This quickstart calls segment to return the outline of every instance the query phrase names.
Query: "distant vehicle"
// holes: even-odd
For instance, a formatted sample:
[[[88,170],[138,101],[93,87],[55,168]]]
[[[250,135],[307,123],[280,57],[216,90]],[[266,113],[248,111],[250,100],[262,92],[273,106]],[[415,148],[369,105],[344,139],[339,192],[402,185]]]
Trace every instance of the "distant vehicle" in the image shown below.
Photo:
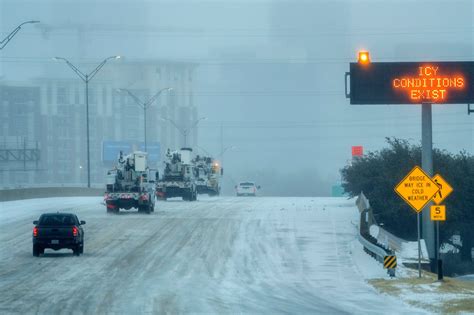
[[[179,197],[187,201],[197,201],[197,191],[194,165],[192,157],[192,148],[183,148],[178,151],[172,151],[168,149],[166,154],[166,158],[164,162],[165,167],[164,169],[162,178],[156,183],[156,196],[161,200],[167,200],[168,198]]]
[[[245,182],[241,182],[237,185],[235,187],[237,196],[256,196],[257,194],[257,190],[261,189],[260,188],[260,186],[256,186],[254,182],[246,181]]]
[[[57,250],[65,248],[72,249],[74,254],[78,256],[84,252],[84,232],[82,226],[87,223],[84,221],[79,221],[75,214],[57,212],[59,213],[47,213],[40,216],[39,220],[33,221],[34,226],[33,231],[33,256],[37,257],[41,254],[44,254],[45,247],[46,248]]]
[[[197,155],[193,160],[196,182],[197,194],[207,194],[210,196],[219,196],[221,188],[220,185],[220,180],[223,174],[223,169],[217,160],[216,160],[211,157],[201,156]]]

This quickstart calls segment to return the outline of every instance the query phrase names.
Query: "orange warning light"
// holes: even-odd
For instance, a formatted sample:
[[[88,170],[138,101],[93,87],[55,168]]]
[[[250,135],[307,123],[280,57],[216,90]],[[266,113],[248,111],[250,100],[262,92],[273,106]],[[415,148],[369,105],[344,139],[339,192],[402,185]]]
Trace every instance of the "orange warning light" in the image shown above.
[[[358,62],[362,64],[366,64],[370,63],[369,52],[367,51],[360,51],[358,57]]]

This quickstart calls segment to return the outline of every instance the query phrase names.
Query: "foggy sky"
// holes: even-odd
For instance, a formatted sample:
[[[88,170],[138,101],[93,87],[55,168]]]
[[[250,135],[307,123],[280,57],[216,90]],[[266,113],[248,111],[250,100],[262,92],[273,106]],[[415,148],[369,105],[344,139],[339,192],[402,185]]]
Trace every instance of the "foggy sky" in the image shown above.
[[[195,102],[201,116],[209,117],[199,128],[199,145],[217,155],[220,151],[220,125],[224,131],[224,147],[237,146],[237,150],[225,152],[224,161],[228,183],[249,179],[270,183],[263,177],[277,173],[285,175],[273,177],[282,182],[287,174],[293,183],[306,172],[308,185],[316,186],[313,191],[318,194],[328,194],[330,186],[339,180],[338,170],[350,160],[351,145],[363,145],[366,150],[378,150],[385,145],[385,137],[392,136],[409,139],[418,144],[421,138],[421,107],[414,106],[351,106],[344,95],[344,74],[360,49],[369,49],[373,61],[474,60],[474,7],[471,1],[259,1],[58,1],[34,1],[0,0],[0,30],[3,37],[20,22],[26,20],[41,20],[43,24],[24,28],[0,54],[0,73],[6,81],[21,81],[50,74],[73,78],[74,74],[49,60],[54,56],[64,56],[86,65],[111,55],[122,55],[129,59],[165,59],[191,61],[199,64],[194,82]],[[434,106],[434,146],[454,152],[464,150],[474,154],[472,116],[466,115],[466,105]],[[84,26],[85,36],[79,42],[70,26]]]

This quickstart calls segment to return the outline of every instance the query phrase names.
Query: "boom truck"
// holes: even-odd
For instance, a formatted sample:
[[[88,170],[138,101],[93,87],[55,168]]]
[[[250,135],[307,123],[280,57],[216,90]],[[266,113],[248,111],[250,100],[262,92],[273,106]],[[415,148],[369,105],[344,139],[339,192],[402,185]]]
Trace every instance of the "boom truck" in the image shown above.
[[[178,151],[172,151],[168,148],[166,155],[165,165],[162,178],[156,182],[156,195],[159,199],[166,200],[167,198],[180,197],[184,200],[189,201],[193,201],[197,200],[197,193],[195,179],[194,165],[192,161],[192,148],[183,148]]]
[[[150,213],[154,211],[155,201],[155,196],[154,192],[155,186],[155,181],[158,177],[158,172],[155,170],[149,170],[147,163],[147,153],[139,151],[135,151],[130,154],[125,156],[120,152],[117,165],[114,169],[108,171],[106,181],[106,192],[104,196],[104,200],[106,204],[106,208],[108,213],[112,212],[117,213],[122,209],[128,210],[135,207],[140,212]]]
[[[212,157],[201,156],[197,155],[193,162],[195,166],[196,184],[198,194],[207,194],[210,196],[216,196],[220,194],[220,179],[223,174],[223,170],[220,165],[218,161],[213,159]]]

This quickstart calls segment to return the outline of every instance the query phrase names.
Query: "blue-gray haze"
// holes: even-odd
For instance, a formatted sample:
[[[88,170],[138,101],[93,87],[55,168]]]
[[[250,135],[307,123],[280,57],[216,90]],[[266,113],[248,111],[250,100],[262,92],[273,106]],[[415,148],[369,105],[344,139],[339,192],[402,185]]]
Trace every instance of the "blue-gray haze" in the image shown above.
[[[350,106],[344,94],[344,74],[360,49],[368,49],[373,61],[460,60],[474,60],[474,6],[472,1],[370,1],[348,0],[340,1],[278,0],[186,1],[98,0],[94,1],[48,0],[0,0],[0,30],[2,38],[22,20],[41,20],[42,24],[24,28],[0,54],[0,80],[20,81],[51,75],[75,78],[72,72],[49,60],[53,56],[68,56],[78,62],[94,62],[108,55],[122,54],[128,59],[168,59],[194,62],[198,64],[194,80],[194,102],[200,115],[209,118],[199,124],[199,146],[214,154],[232,145],[236,148],[225,152],[226,190],[231,192],[234,182],[245,179],[256,180],[263,186],[262,193],[278,195],[328,195],[332,186],[340,181],[339,169],[351,159],[351,145],[363,145],[366,151],[381,149],[385,144],[385,137],[392,136],[420,142],[420,106]],[[465,150],[474,153],[472,117],[466,114],[466,105],[448,105],[434,107],[434,146],[454,152]],[[85,30],[80,37],[67,25],[81,26]]]

